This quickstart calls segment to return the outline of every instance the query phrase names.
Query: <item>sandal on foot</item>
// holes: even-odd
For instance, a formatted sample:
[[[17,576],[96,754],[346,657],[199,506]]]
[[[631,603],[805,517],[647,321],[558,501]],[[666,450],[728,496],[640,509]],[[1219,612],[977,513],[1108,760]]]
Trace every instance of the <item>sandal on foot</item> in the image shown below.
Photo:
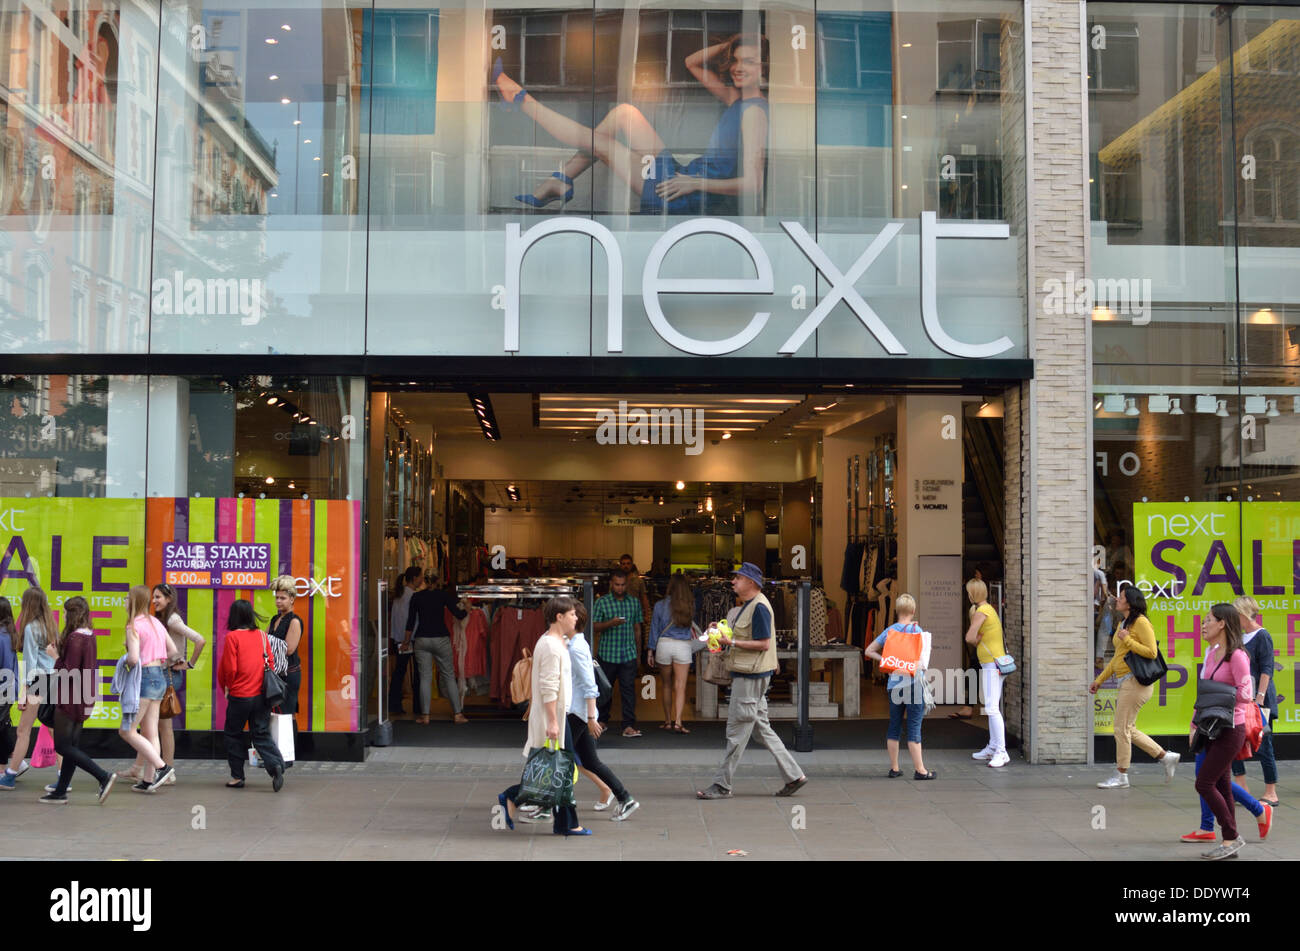
[[[702,800],[712,800],[732,798],[732,791],[722,787],[715,783],[706,789],[697,791],[697,799]]]

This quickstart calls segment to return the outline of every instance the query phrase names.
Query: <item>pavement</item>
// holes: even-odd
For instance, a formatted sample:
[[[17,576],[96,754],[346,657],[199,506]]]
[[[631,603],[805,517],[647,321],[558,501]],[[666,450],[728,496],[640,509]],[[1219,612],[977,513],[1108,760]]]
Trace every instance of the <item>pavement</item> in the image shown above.
[[[120,781],[104,806],[95,804],[93,784],[78,772],[66,807],[36,802],[54,770],[30,770],[13,791],[0,793],[0,859],[325,860],[884,860],[1146,860],[1199,862],[1204,846],[1181,844],[1177,836],[1197,827],[1198,805],[1190,766],[1182,766],[1170,785],[1157,764],[1135,764],[1131,789],[1110,791],[1095,788],[1112,767],[1029,765],[1019,758],[1000,771],[973,762],[968,751],[927,751],[926,764],[940,774],[934,782],[915,782],[904,755],[905,777],[887,780],[884,750],[823,749],[796,755],[811,781],[792,799],[771,796],[783,784],[767,751],[751,745],[739,770],[732,800],[697,802],[693,791],[708,784],[723,750],[602,741],[602,754],[642,805],[622,824],[590,809],[595,790],[584,778],[578,815],[596,831],[592,838],[553,838],[549,824],[493,828],[497,793],[520,778],[523,728],[518,741],[507,746],[373,748],[365,763],[298,763],[289,771],[284,789],[275,795],[265,774],[249,768],[247,788],[228,791],[226,764],[210,760],[179,760],[177,784],[146,796]],[[1268,841],[1260,844],[1256,823],[1241,807],[1236,812],[1247,843],[1239,858],[1246,861],[1300,858],[1300,840],[1286,795],[1300,783],[1300,764],[1279,763],[1281,800]],[[1263,791],[1257,765],[1250,765],[1253,791]],[[128,762],[105,760],[105,768],[125,770]]]

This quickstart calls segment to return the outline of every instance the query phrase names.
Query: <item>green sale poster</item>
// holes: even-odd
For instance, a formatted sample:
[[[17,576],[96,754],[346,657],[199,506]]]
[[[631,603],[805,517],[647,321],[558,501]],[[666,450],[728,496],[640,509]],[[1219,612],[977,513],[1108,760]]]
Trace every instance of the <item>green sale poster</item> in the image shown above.
[[[1156,735],[1186,734],[1189,729],[1199,667],[1206,646],[1202,638],[1202,620],[1211,606],[1247,594],[1259,602],[1263,626],[1271,635],[1275,649],[1275,681],[1279,705],[1278,732],[1300,732],[1300,709],[1296,701],[1298,681],[1294,641],[1300,636],[1300,502],[1202,502],[1198,503],[1143,503],[1134,505],[1133,543],[1136,565],[1134,584],[1147,595],[1149,618],[1170,669],[1138,716],[1138,726],[1143,732]],[[1094,697],[1094,732],[1112,734],[1116,683],[1109,678]]]
[[[62,623],[62,604],[71,597],[82,596],[89,602],[102,678],[99,702],[87,727],[117,727],[121,716],[116,696],[111,693],[114,665],[123,652],[128,589],[145,581],[145,503],[141,500],[69,498],[0,498],[0,595],[9,599],[16,619],[22,595],[31,584],[45,589],[58,622]],[[16,705],[11,715],[17,721]]]

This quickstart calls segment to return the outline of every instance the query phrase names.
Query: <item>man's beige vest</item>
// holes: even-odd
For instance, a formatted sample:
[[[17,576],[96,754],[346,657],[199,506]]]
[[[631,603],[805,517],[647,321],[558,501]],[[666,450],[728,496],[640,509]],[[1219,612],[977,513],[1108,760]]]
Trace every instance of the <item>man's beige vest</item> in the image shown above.
[[[778,668],[776,633],[773,629],[764,650],[743,649],[732,646],[728,654],[727,669],[734,673],[756,674],[774,671]],[[752,640],[753,622],[753,615],[759,605],[766,606],[774,623],[774,614],[767,598],[760,592],[745,605],[732,625],[734,640]]]

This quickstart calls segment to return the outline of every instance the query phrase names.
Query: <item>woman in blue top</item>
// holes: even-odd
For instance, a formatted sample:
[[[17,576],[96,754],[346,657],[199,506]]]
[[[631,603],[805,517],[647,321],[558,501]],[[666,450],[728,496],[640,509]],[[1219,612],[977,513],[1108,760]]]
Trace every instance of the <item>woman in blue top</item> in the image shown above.
[[[25,685],[29,690],[19,704],[21,714],[15,744],[7,766],[0,778],[0,791],[14,790],[17,777],[27,770],[28,764],[25,758],[29,747],[31,730],[36,724],[39,696],[49,696],[48,673],[53,670],[57,654],[58,630],[45,591],[32,585],[22,596],[17,628],[23,635],[23,662],[25,673]]]
[[[17,652],[19,643],[11,604],[7,598],[0,598],[0,672],[7,672],[8,684],[0,684],[0,718],[0,756],[7,762],[15,741],[15,731],[11,722],[10,711],[11,705],[16,695],[18,679]]]
[[[680,572],[672,575],[668,584],[666,597],[657,602],[652,612],[647,659],[648,666],[654,671],[657,663],[662,670],[663,681],[662,700],[665,718],[661,728],[679,734],[688,734],[692,731],[683,726],[682,716],[685,703],[687,683],[693,657],[692,645],[695,637],[693,629],[694,597],[685,577]]]
[[[547,107],[502,72],[502,60],[496,59],[492,80],[508,106],[519,109],[559,141],[578,150],[563,168],[529,195],[516,196],[518,200],[535,207],[572,199],[574,179],[600,159],[632,190],[645,214],[733,215],[758,205],[752,200],[742,207],[740,197],[757,198],[763,194],[769,106],[762,92],[769,63],[767,38],[739,35],[691,54],[684,63],[701,84],[727,107],[715,129],[705,154],[685,165],[679,164],[646,117],[633,104],[619,103],[593,130]],[[654,156],[653,175],[643,176],[643,156]]]
[[[891,765],[888,776],[894,778],[900,776],[899,749],[903,720],[906,712],[909,751],[914,765],[914,780],[934,780],[938,773],[927,771],[923,762],[921,739],[921,724],[925,712],[924,673],[929,664],[931,649],[931,635],[914,622],[917,602],[908,594],[900,594],[895,601],[897,621],[882,632],[865,650],[866,657],[883,663],[886,644],[892,633],[905,635],[898,647],[906,649],[898,656],[913,665],[914,674],[891,670],[887,683],[890,708],[890,722],[887,735],[887,748]],[[919,643],[905,643],[909,637],[915,637]]]

